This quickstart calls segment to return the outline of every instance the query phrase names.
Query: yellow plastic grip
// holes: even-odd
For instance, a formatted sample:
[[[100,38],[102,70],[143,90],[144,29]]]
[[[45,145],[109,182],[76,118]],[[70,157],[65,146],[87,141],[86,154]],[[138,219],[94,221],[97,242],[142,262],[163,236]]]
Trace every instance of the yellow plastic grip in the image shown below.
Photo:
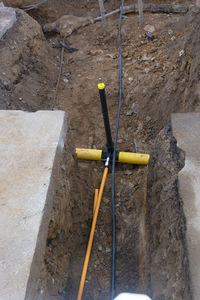
[[[81,159],[92,160],[101,160],[102,152],[102,150],[91,149],[87,149],[77,148],[76,149],[77,158]]]
[[[126,152],[119,152],[119,157],[118,161],[121,163],[136,164],[143,165],[147,165],[149,161],[150,157],[150,155],[149,154],[145,154]],[[81,159],[90,160],[101,160],[102,156],[102,150],[92,149],[88,149],[76,148],[76,150],[77,158]]]
[[[118,161],[122,163],[135,164],[143,165],[147,165],[149,161],[150,157],[150,155],[148,154],[144,154],[124,152],[119,152],[119,157]]]
[[[105,89],[105,84],[103,83],[99,83],[98,85],[98,89],[101,90]]]

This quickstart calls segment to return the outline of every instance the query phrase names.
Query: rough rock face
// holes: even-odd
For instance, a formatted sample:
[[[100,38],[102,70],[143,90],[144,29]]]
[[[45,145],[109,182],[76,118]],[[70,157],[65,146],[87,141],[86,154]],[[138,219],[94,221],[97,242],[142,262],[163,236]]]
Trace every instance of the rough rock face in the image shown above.
[[[0,63],[1,67],[0,74],[0,109],[22,109],[31,111],[37,109],[39,105],[42,109],[50,107],[53,88],[52,83],[54,80],[56,75],[53,54],[44,37],[43,33],[39,24],[27,14],[20,10],[16,10],[17,14],[17,20],[13,27],[7,32],[1,40],[0,51]]]
[[[70,35],[75,31],[82,27],[86,26],[94,22],[93,21],[93,20],[89,18],[79,17],[74,16],[70,15],[65,15],[67,16],[63,16],[55,22],[46,24],[43,28],[44,32],[55,32],[60,33],[61,36],[66,37]]]

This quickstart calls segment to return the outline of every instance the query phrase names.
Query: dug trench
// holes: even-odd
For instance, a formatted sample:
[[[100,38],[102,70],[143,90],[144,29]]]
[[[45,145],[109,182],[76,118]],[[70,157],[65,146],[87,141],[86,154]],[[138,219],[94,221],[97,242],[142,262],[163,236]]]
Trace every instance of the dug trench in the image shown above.
[[[191,6],[187,15],[145,14],[143,27],[138,25],[138,15],[130,14],[123,18],[122,32],[123,66],[123,99],[118,142],[118,150],[135,152],[134,138],[139,152],[151,154],[149,167],[117,164],[116,171],[116,217],[117,223],[116,294],[122,292],[137,292],[146,293],[155,300],[192,299],[192,291],[190,287],[188,259],[185,239],[186,225],[182,201],[179,196],[177,186],[177,174],[184,165],[184,153],[177,146],[171,131],[170,114],[174,112],[200,111],[199,103],[200,91],[198,86],[200,53],[199,9]],[[106,142],[97,85],[99,76],[105,81],[112,135],[114,135],[118,102],[118,49],[117,45],[118,15],[109,18],[104,28],[101,23],[95,23],[79,29],[67,38],[64,42],[79,50],[72,53],[64,51],[63,64],[59,41],[63,38],[54,33],[44,35],[40,25],[48,21],[48,14],[31,12],[32,17],[21,10],[17,8],[17,22],[1,41],[0,46],[0,109],[18,109],[32,111],[49,109],[66,111],[70,121],[70,132],[73,144],[68,151],[74,155],[66,154],[65,159],[71,159],[71,170],[61,169],[63,180],[59,185],[48,236],[40,285],[41,299],[76,299],[92,218],[94,189],[99,187],[104,165],[100,162],[77,161],[74,152],[75,147],[104,149]],[[111,275],[112,223],[111,208],[111,176],[109,173],[100,209],[84,292],[83,299],[109,299]],[[98,16],[98,8],[92,1],[80,7],[75,3],[69,2],[67,9],[61,14],[73,14],[81,16]],[[144,35],[144,28],[147,24],[155,27],[156,39],[149,41]],[[119,1],[106,3],[108,11],[119,6]],[[60,206],[61,198],[67,195],[66,205]],[[61,15],[57,15],[49,21],[55,20]]]

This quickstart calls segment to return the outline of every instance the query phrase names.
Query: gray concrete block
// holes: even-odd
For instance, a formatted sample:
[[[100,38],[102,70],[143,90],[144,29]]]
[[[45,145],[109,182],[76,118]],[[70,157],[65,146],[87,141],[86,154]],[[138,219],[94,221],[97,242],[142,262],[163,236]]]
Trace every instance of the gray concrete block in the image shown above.
[[[5,7],[3,3],[1,1],[0,3],[0,38],[4,37],[3,36],[7,31],[9,29],[12,27],[16,20],[16,16],[15,9],[10,7]]]
[[[31,113],[18,111],[0,111],[0,196],[0,299],[4,300],[39,299],[37,288],[42,260],[44,255],[48,230],[48,226],[52,209],[52,205],[56,190],[55,177],[59,167],[66,140],[67,126],[67,119],[65,113],[60,111],[55,112],[41,111],[35,113]]]
[[[184,203],[184,210],[186,218],[187,228],[187,243],[189,255],[190,271],[193,290],[194,300],[200,300],[200,269],[199,265],[200,259],[200,137],[200,113],[180,113],[178,114],[172,114],[172,124],[173,134],[177,141],[177,145],[185,152],[185,167],[178,173],[179,189],[180,195]]]

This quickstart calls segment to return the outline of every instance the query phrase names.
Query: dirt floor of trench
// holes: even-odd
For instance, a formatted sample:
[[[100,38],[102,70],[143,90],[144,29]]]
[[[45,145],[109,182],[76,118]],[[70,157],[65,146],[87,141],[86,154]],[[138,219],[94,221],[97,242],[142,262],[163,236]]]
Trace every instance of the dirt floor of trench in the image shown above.
[[[116,174],[117,259],[116,264],[116,292],[139,292],[148,293],[154,300],[171,299],[191,299],[187,254],[185,243],[185,222],[182,204],[177,191],[177,174],[184,163],[184,155],[177,147],[171,134],[169,121],[171,112],[192,111],[199,111],[198,68],[197,58],[199,46],[196,41],[199,41],[198,11],[193,11],[186,15],[145,13],[143,26],[139,27],[137,14],[124,15],[122,28],[123,70],[123,101],[120,122],[118,150],[135,152],[134,139],[136,140],[138,151],[151,154],[151,162],[149,168],[129,165],[117,165]],[[117,45],[118,15],[108,19],[105,27],[99,22],[79,29],[64,41],[79,50],[73,53],[64,52],[64,61],[56,98],[54,96],[60,66],[61,50],[58,40],[62,39],[57,33],[44,36],[51,50],[49,53],[51,78],[48,91],[41,91],[42,81],[32,86],[30,81],[31,103],[23,104],[24,98],[28,96],[27,89],[23,95],[23,82],[16,82],[14,90],[18,97],[16,106],[10,99],[5,108],[30,110],[47,109],[52,108],[66,111],[70,121],[70,128],[75,147],[94,148],[101,149],[105,147],[105,134],[97,86],[98,78],[102,78],[105,83],[111,127],[114,134],[118,102],[118,49]],[[76,195],[71,213],[73,222],[73,231],[70,242],[67,238],[60,239],[49,234],[45,260],[47,271],[47,286],[52,292],[52,300],[59,295],[63,299],[76,299],[77,291],[92,218],[93,189],[99,187],[104,165],[100,162],[85,162],[78,161],[77,167],[84,179],[79,174],[78,179],[87,182],[81,196],[81,206]],[[112,226],[111,209],[111,179],[109,175],[101,205],[84,292],[83,299],[109,299],[111,271]],[[60,282],[59,271],[62,267],[63,257],[60,249],[68,249],[70,253],[67,273],[61,289],[56,291],[56,282]],[[156,39],[149,41],[144,35],[144,26],[149,24],[155,26]],[[40,99],[44,96],[46,102],[34,103],[34,92],[37,88]],[[2,90],[8,98],[12,99],[12,91],[3,85]],[[74,173],[72,190],[76,193],[76,174]],[[91,6],[90,15],[97,14],[97,8]],[[79,15],[83,15],[89,7],[80,9]],[[107,10],[114,8],[113,3],[107,3]],[[75,4],[74,12],[77,16],[79,11]],[[37,12],[31,14],[37,19]],[[72,4],[70,14],[74,13]],[[42,23],[41,15],[37,20]],[[73,243],[73,248],[66,245]]]

